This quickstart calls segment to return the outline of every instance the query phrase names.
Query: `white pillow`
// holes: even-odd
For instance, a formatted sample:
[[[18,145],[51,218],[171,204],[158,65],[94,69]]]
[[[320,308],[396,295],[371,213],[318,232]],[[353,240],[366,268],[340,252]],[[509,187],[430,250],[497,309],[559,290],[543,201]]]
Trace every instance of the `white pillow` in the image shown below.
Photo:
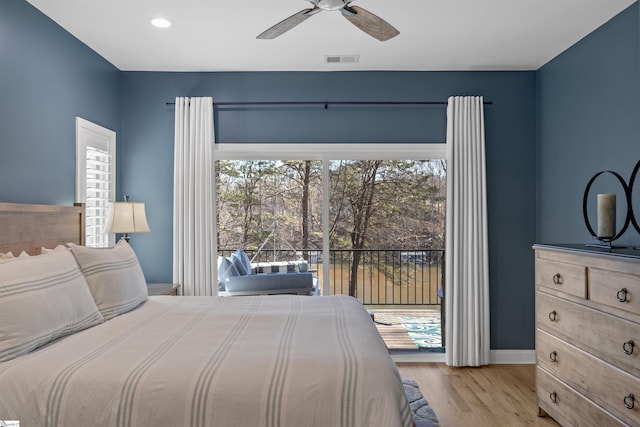
[[[57,250],[64,249],[68,249],[66,246],[62,245],[58,245],[54,248],[51,248],[41,247],[41,254],[45,254],[52,251]]]
[[[64,250],[68,251],[70,249],[63,245],[58,245],[53,249],[41,247],[41,251],[40,255],[33,255],[38,256],[43,255],[49,252],[57,250]],[[11,251],[6,253],[0,253],[0,262],[5,260],[10,259],[16,258]],[[22,258],[32,256],[23,249],[18,256]]]
[[[70,244],[69,245],[86,279],[98,309],[106,320],[129,311],[136,307],[148,299],[148,292],[145,278],[135,253],[125,240],[120,240],[113,248],[91,248]]]
[[[69,250],[51,252],[46,255],[35,257],[17,257],[0,262],[0,362],[6,361],[31,351],[56,339],[90,327],[103,322],[103,317],[98,310],[89,290],[87,283],[74,258]]]

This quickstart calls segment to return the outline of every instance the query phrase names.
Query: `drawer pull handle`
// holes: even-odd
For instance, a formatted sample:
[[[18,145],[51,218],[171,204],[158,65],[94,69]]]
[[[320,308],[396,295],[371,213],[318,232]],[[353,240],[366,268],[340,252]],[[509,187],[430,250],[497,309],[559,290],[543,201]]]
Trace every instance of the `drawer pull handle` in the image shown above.
[[[562,277],[560,273],[555,273],[552,279],[554,284],[557,285],[561,285],[563,281],[562,282]]]
[[[627,409],[633,409],[635,405],[635,399],[633,394],[628,394],[628,395],[624,397],[624,404]]]
[[[557,353],[556,351],[552,351],[549,355],[550,360],[553,362],[557,362]]]
[[[551,311],[548,316],[550,321],[555,322],[557,318],[557,313],[554,309],[554,311]]]
[[[623,350],[626,355],[630,355],[633,354],[635,344],[633,340],[629,340],[623,344]]]
[[[625,302],[627,301],[627,297],[628,291],[626,288],[623,288],[617,292],[617,298],[619,302]]]
[[[557,404],[557,393],[555,392],[551,392],[549,396],[551,402],[555,404]],[[626,402],[626,399],[625,397],[625,401]],[[627,404],[625,403],[625,405]]]

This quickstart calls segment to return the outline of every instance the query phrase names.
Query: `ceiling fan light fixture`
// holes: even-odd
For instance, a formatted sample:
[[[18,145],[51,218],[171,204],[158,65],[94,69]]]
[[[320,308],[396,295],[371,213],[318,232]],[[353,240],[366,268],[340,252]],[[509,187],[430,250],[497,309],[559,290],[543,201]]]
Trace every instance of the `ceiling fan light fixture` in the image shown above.
[[[317,7],[324,10],[331,11],[342,9],[348,3],[343,0],[317,0],[315,3]]]
[[[151,26],[152,24],[154,27],[163,29],[171,27],[172,23],[171,21],[165,18],[159,17],[154,17],[150,19]]]

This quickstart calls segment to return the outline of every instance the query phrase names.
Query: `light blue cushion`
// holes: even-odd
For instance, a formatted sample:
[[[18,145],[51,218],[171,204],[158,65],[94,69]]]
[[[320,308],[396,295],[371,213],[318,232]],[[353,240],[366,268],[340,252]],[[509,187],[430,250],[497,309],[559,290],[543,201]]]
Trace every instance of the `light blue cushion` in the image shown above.
[[[218,279],[220,283],[223,283],[225,278],[239,275],[239,273],[234,265],[230,259],[225,257],[218,257]]]
[[[247,274],[251,274],[251,262],[247,254],[243,250],[239,249],[238,249],[240,257],[242,258],[245,268],[248,272]]]
[[[237,249],[231,256],[231,260],[240,275],[247,275],[251,274],[251,267],[249,258],[245,252],[241,249]]]

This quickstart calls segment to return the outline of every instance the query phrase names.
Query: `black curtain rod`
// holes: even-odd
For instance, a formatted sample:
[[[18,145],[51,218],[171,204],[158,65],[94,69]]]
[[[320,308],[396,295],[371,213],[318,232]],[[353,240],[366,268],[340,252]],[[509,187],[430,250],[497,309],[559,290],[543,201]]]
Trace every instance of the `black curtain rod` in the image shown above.
[[[248,101],[246,102],[213,102],[213,106],[240,106],[263,105],[323,105],[325,109],[330,105],[447,105],[449,102],[437,101]],[[484,101],[483,105],[492,105],[492,101]],[[175,105],[175,102],[167,102],[166,105]]]

